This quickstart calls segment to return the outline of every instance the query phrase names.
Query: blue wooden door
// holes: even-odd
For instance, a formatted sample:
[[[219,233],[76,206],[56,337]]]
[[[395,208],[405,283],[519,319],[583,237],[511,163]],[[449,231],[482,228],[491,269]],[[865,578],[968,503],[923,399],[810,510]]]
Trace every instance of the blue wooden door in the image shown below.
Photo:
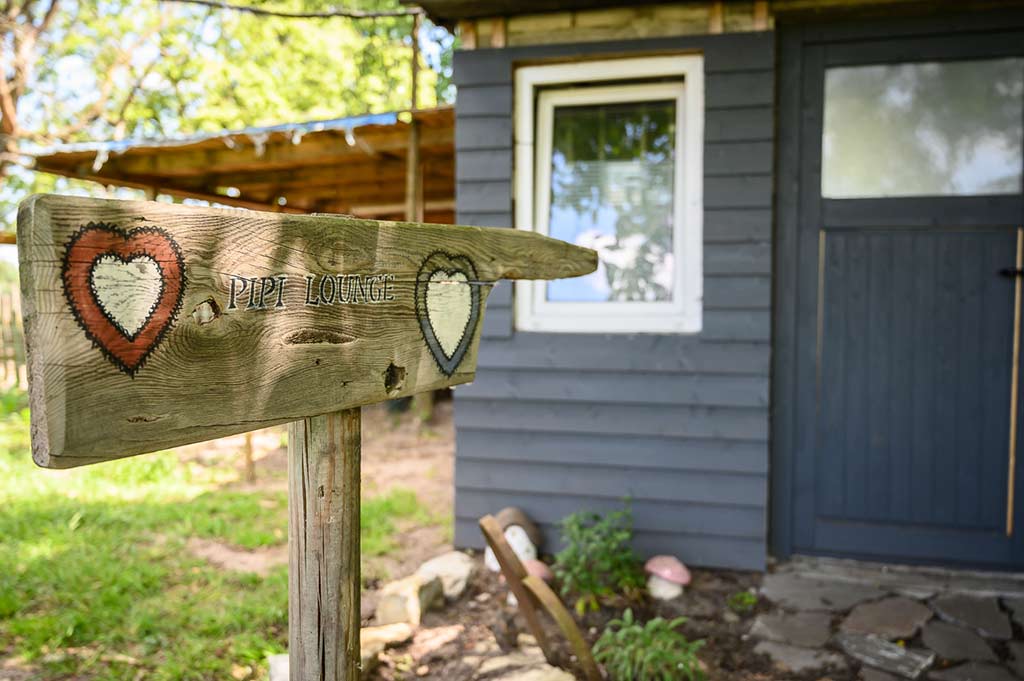
[[[897,561],[1012,568],[1024,565],[1024,488],[1014,467],[1021,418],[1015,366],[1020,360],[1018,275],[1023,225],[1021,131],[1024,126],[1024,33],[1003,26],[947,35],[911,28],[897,39],[877,36],[875,27],[805,29],[787,45],[789,80],[799,82],[796,130],[783,135],[783,165],[789,162],[797,198],[780,198],[780,267],[792,267],[777,286],[777,349],[774,418],[776,464],[782,466],[772,493],[788,495],[775,505],[774,530],[783,536],[782,551]]]

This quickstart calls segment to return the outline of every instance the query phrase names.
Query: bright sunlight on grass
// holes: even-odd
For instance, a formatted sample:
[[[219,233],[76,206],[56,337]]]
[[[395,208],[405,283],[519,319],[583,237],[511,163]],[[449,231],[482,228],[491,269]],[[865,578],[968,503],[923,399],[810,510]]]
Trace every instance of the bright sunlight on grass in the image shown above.
[[[0,655],[18,656],[28,666],[39,667],[39,678],[128,679],[264,679],[266,655],[284,651],[287,639],[287,566],[274,567],[265,577],[220,569],[190,554],[186,547],[191,537],[208,538],[243,550],[286,545],[287,539],[287,501],[285,492],[248,492],[218,488],[236,478],[234,467],[182,463],[170,451],[67,471],[41,470],[31,462],[28,443],[28,413],[21,394],[0,396],[0,538]],[[394,547],[395,521],[402,518],[427,524],[431,519],[412,491],[398,489],[362,502],[362,547],[364,557],[385,553]]]

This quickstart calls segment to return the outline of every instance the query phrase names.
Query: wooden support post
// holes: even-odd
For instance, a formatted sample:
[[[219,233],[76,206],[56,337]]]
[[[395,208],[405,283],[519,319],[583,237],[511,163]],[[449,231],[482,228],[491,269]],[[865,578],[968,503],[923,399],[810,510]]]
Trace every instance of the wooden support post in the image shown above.
[[[361,413],[359,407],[329,414],[305,418],[289,425],[289,664],[291,681],[357,681],[360,677],[360,429]]]
[[[253,456],[253,436],[251,431],[245,434],[243,445],[243,454],[245,470],[245,478],[246,482],[253,483],[256,479],[256,475],[255,462]]]
[[[708,33],[713,34],[719,34],[724,32],[724,8],[722,0],[712,0],[709,9],[709,16]]]

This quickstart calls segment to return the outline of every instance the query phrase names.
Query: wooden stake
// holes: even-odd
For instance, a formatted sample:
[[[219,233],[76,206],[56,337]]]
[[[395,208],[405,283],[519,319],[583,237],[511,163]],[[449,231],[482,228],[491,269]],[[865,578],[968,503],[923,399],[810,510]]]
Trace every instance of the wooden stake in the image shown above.
[[[357,681],[360,677],[360,429],[361,413],[359,407],[293,422],[289,428],[289,664],[291,681]]]

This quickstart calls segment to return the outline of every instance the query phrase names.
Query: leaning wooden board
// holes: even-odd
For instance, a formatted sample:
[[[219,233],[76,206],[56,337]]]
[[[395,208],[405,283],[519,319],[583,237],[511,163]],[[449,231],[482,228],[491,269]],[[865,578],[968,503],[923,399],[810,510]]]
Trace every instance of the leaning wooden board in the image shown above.
[[[33,456],[41,467],[65,468],[177,446],[470,381],[473,377],[486,300],[495,281],[504,278],[548,279],[586,274],[596,268],[595,252],[527,232],[472,227],[381,222],[334,215],[302,216],[163,204],[41,195],[23,202],[18,219],[18,240],[30,386]]]

